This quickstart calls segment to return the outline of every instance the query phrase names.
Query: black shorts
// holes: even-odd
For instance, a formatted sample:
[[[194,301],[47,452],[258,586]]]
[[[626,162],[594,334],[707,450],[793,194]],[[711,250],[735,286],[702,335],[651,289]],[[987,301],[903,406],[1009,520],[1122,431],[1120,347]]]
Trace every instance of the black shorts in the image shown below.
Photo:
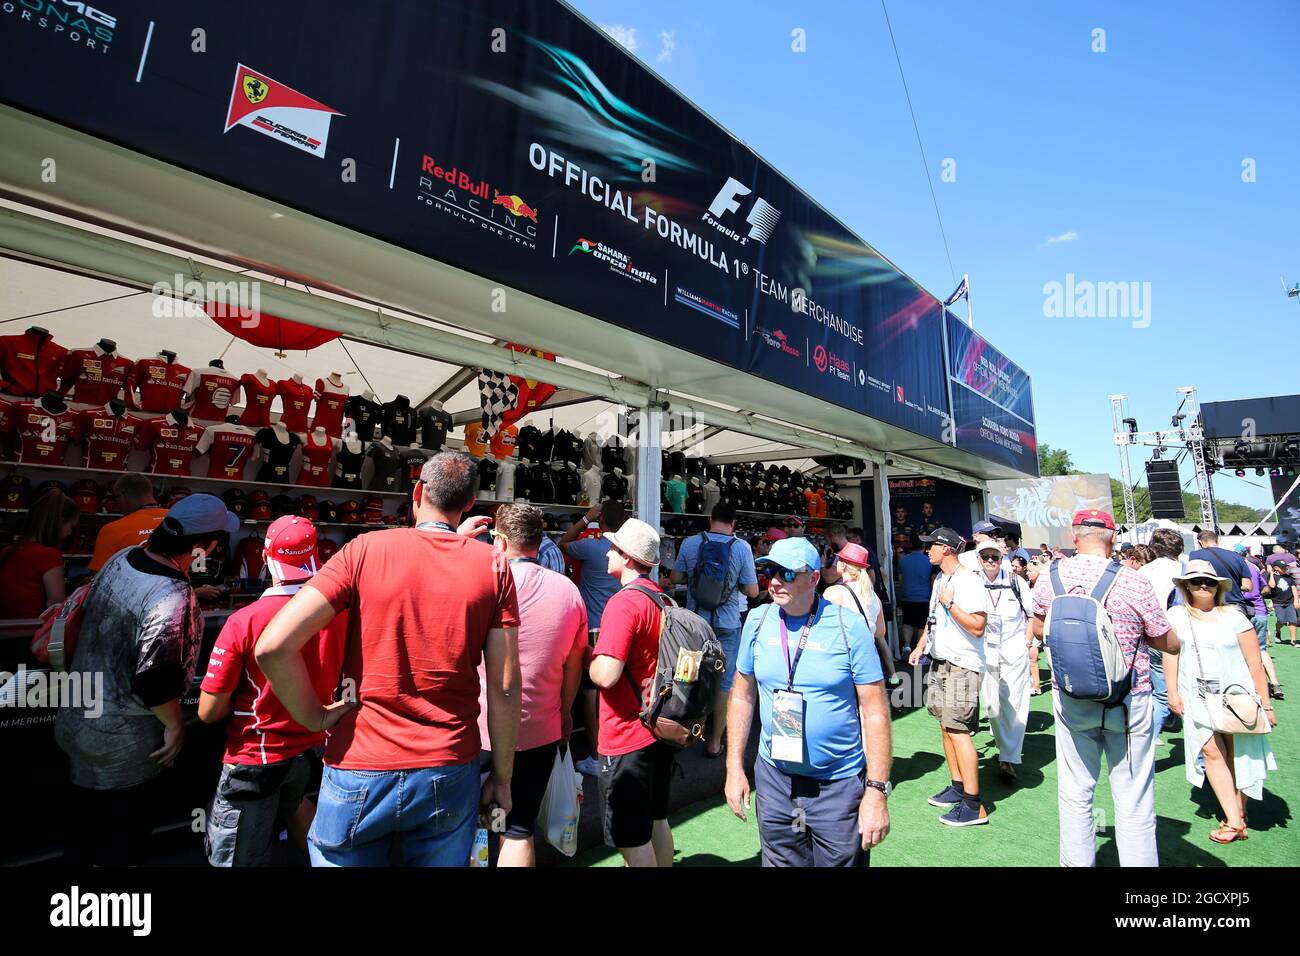
[[[603,806],[603,829],[606,844],[618,848],[635,848],[650,843],[654,821],[667,818],[670,790],[670,782],[676,751],[660,740],[646,747],[620,756],[602,756],[599,783]]]
[[[904,625],[920,629],[926,627],[929,607],[928,602],[901,601],[902,616]]]
[[[515,753],[511,783],[511,809],[506,818],[506,829],[503,834],[506,838],[525,839],[532,837],[542,801],[549,783],[559,745],[559,740]],[[491,771],[491,754],[485,751],[482,756],[481,771]]]

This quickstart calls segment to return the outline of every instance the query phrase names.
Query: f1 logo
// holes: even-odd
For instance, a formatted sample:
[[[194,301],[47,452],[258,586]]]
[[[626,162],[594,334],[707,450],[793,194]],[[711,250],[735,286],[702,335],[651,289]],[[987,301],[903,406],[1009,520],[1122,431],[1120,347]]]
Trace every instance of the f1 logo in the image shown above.
[[[748,237],[765,244],[781,217],[781,213],[760,196],[755,202],[745,219],[750,226]],[[729,177],[715,197],[708,210],[713,217],[719,219],[727,213],[734,213],[739,211],[738,197],[748,196],[753,191],[733,177]]]

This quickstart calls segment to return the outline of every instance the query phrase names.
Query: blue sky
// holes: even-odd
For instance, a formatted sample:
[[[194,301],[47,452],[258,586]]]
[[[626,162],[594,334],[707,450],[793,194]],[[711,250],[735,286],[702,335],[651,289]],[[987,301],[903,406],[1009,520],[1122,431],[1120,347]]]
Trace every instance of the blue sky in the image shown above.
[[[1110,393],[1125,392],[1141,429],[1168,426],[1180,386],[1196,385],[1204,402],[1300,391],[1300,301],[1285,298],[1278,278],[1300,282],[1300,3],[1103,2],[1075,3],[888,0],[890,15],[957,274],[971,273],[976,328],[1033,376],[1039,440],[1070,449],[1079,468],[1118,475],[1118,459],[1110,437]],[[793,4],[736,0],[571,0],[577,9],[621,38],[637,55],[933,293],[944,297],[954,287],[879,0]],[[1045,315],[1045,283],[1065,283],[1068,272],[1078,281],[1138,283],[1147,313],[1107,318]],[[1263,479],[1216,476],[1216,496],[1257,506],[1272,504]],[[791,30],[805,30],[806,53],[791,52]],[[940,181],[944,159],[955,160],[956,182]],[[1104,29],[1105,52],[1093,52],[1095,29]],[[1254,182],[1242,181],[1246,160],[1253,160]],[[1133,467],[1140,474],[1144,450],[1133,449]]]

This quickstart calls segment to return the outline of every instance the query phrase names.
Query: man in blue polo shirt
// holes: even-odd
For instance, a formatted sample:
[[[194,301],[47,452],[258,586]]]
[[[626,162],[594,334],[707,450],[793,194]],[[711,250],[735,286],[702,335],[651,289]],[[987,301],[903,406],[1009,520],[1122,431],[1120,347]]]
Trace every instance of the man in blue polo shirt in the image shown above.
[[[687,537],[682,542],[671,577],[672,584],[688,584],[688,609],[702,616],[710,624],[724,651],[726,666],[715,697],[712,721],[706,746],[706,756],[712,758],[721,756],[728,696],[733,684],[745,597],[756,597],[759,591],[753,554],[749,543],[735,536],[736,509],[728,503],[719,503],[712,509],[709,532]],[[725,598],[719,606],[711,611],[699,608],[697,602],[695,585],[706,533],[709,540],[728,547],[728,564],[722,588]]]
[[[817,594],[821,562],[817,549],[804,538],[789,538],[776,542],[761,562],[772,566],[773,576],[768,589],[774,604],[751,613],[742,630],[735,682],[728,712],[728,733],[733,742],[748,740],[756,698],[761,720],[760,750],[754,769],[763,866],[866,866],[870,850],[888,835],[891,755],[890,720],[879,659],[871,633],[861,616],[828,602]],[[743,747],[737,744],[728,750],[725,795],[732,812],[746,820],[751,789],[743,765]]]

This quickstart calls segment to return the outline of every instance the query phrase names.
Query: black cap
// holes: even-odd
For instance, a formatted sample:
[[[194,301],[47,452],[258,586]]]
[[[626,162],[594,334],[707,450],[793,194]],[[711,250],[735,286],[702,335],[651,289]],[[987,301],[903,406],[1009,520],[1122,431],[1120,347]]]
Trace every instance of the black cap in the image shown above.
[[[921,535],[920,540],[927,545],[938,543],[952,548],[956,550],[964,546],[964,539],[955,530],[945,527],[939,527],[931,535]]]

